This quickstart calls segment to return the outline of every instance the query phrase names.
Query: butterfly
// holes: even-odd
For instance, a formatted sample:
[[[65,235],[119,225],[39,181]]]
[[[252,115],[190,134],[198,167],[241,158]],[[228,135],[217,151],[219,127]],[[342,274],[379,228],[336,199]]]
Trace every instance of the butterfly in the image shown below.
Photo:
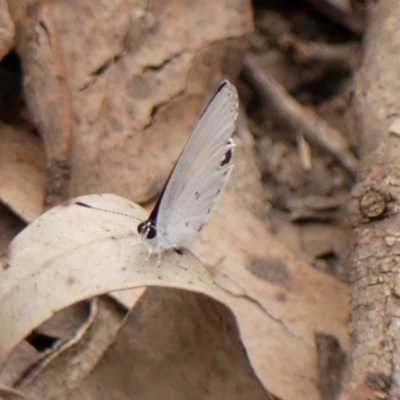
[[[140,243],[147,243],[149,251],[144,264],[153,252],[158,252],[158,266],[160,265],[162,252],[169,249],[175,250],[178,254],[182,254],[183,247],[188,249],[208,222],[233,168],[233,161],[234,143],[231,137],[234,131],[238,114],[238,96],[235,87],[225,80],[220,85],[200,117],[167,180],[156,203],[147,220],[138,224],[137,231],[141,238]],[[91,208],[96,208],[81,202],[77,204]]]

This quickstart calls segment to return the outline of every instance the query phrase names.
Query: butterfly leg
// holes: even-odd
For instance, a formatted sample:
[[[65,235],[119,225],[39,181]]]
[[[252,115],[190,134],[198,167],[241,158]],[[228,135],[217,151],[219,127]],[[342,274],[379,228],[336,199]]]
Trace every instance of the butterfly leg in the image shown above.
[[[161,262],[162,246],[160,245],[158,249],[157,266],[157,271],[158,279],[161,279],[161,272],[160,270]]]
[[[130,244],[129,248],[129,252],[127,257],[125,267],[124,265],[123,270],[127,268],[130,264],[131,263],[132,251],[132,250],[134,246],[144,243],[141,241],[137,241],[139,242],[134,242]]]
[[[143,243],[142,241],[138,241],[130,244],[129,248],[129,252],[127,257],[126,259],[125,266],[121,269],[125,270],[130,263],[131,261],[132,252],[132,248],[137,245]],[[113,239],[118,241],[119,240],[127,238],[127,237],[132,235],[133,236],[137,235],[136,229],[135,229],[131,227],[129,232],[126,234],[118,236],[113,236]]]
[[[142,263],[140,267],[139,273],[141,273],[143,268],[149,259],[152,254],[152,247],[150,246],[148,246],[148,253],[146,257]]]

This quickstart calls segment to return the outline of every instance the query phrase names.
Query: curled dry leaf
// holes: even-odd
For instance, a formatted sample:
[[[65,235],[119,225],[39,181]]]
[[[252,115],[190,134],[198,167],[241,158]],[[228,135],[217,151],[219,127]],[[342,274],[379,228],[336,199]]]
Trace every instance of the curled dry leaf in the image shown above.
[[[27,370],[37,363],[42,358],[42,354],[33,346],[29,342],[25,340],[19,344],[17,348],[15,349],[7,360],[6,364],[3,366],[0,372],[0,384],[9,387],[14,387],[20,380]]]
[[[54,209],[40,217],[15,239],[10,248],[8,263],[3,265],[0,278],[0,298],[1,350],[0,357],[3,362],[8,354],[29,331],[50,317],[55,312],[79,300],[109,291],[147,285],[176,287],[206,294],[230,306],[238,319],[242,338],[253,367],[264,385],[282,398],[295,399],[300,392],[310,399],[320,399],[314,339],[314,331],[326,332],[338,338],[344,347],[349,348],[346,327],[348,290],[346,286],[298,261],[269,233],[258,219],[226,194],[198,245],[198,254],[211,265],[215,265],[214,277],[218,285],[223,286],[223,292],[215,286],[204,267],[186,251],[182,258],[173,252],[163,255],[161,267],[157,269],[157,255],[142,266],[148,251],[144,245],[129,246],[139,240],[133,228],[137,227],[137,221],[128,217],[77,206],[78,201],[145,220],[146,214],[142,209],[129,201],[113,195],[95,195],[82,197]],[[129,266],[127,261],[131,249]]]
[[[37,399],[77,400],[85,399],[134,400],[163,399],[185,400],[195,398],[207,400],[227,398],[231,400],[270,400],[250,366],[247,356],[238,336],[235,319],[229,309],[222,304],[197,293],[157,287],[148,289],[131,312],[112,343],[99,361],[94,357],[105,340],[99,341],[99,331],[108,331],[110,320],[115,319],[115,312],[109,313],[89,329],[90,333],[58,355],[42,368],[30,379],[25,379],[17,388]],[[110,303],[110,298],[103,296],[98,298],[103,304]],[[91,371],[87,373],[89,366]]]
[[[72,200],[49,211],[37,219],[11,242],[8,258],[2,266],[0,273],[0,316],[1,336],[0,361],[2,365],[13,349],[33,329],[49,318],[56,312],[80,300],[111,291],[146,286],[159,286],[172,287],[204,293],[216,299],[220,299],[220,293],[207,271],[199,261],[186,250],[182,256],[173,251],[162,254],[162,263],[158,269],[157,254],[152,255],[144,264],[148,251],[144,244],[132,245],[140,242],[140,237],[133,228],[137,226],[137,219],[144,220],[146,216],[145,211],[130,201],[114,195],[91,195]],[[125,214],[121,215],[90,209],[76,205],[77,201]],[[133,216],[130,220],[126,215]]]
[[[209,229],[205,230],[201,241],[198,241],[196,253],[210,265],[214,265],[214,279],[225,290],[220,297],[233,310],[238,320],[243,341],[255,371],[264,384],[282,399],[295,400],[300,392],[309,399],[321,399],[318,384],[317,356],[314,340],[315,331],[330,334],[337,338],[345,349],[349,347],[346,324],[348,300],[348,286],[343,284],[299,261],[273,236],[253,214],[245,210],[242,201],[238,201],[226,194],[222,198],[216,213],[210,223]],[[107,219],[103,221],[104,213],[93,210],[88,210],[96,221],[97,230],[99,225],[105,229],[110,227],[108,216],[113,220],[119,216],[107,213]],[[122,233],[107,231],[106,237],[128,234],[129,226],[136,227],[136,221],[122,217],[123,221]],[[239,177],[245,170],[239,162],[230,183],[233,187],[227,191],[233,190],[237,183],[244,182]],[[115,210],[115,203],[104,204],[95,202],[94,197],[90,204]],[[134,216],[133,209],[129,207],[117,210]],[[132,234],[124,245],[128,247],[134,238]],[[72,225],[64,234],[68,235],[74,231]],[[102,269],[95,268],[95,273],[103,273]],[[143,213],[139,218],[146,218]],[[87,222],[83,219],[80,224]]]
[[[84,378],[94,369],[108,348],[112,345],[126,317],[126,310],[108,296],[99,296],[90,301],[89,316],[85,323],[78,329],[70,340],[58,342],[39,362],[27,369],[28,373],[23,374],[17,382],[16,387],[23,392],[29,394],[29,400],[44,399],[54,399],[61,400],[69,397],[71,390],[79,386]],[[119,366],[115,364],[114,368],[118,370]],[[106,395],[98,398],[108,398]]]

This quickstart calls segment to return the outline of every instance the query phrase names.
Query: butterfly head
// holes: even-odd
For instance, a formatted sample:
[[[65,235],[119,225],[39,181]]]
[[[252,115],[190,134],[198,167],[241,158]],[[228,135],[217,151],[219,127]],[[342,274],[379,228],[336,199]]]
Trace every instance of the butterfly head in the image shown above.
[[[148,219],[138,225],[137,230],[143,239],[151,240],[152,239],[156,239],[156,241],[152,243],[149,243],[150,247],[155,247],[159,252],[161,248],[167,249],[170,248],[174,250],[177,254],[182,255],[183,251],[175,245],[169,242],[166,236],[162,232],[158,232],[157,229],[151,219]],[[158,238],[157,237],[157,233],[159,233]]]
[[[140,235],[144,238],[148,239],[152,239],[156,237],[157,235],[157,230],[151,220],[146,220],[138,225],[137,230]]]

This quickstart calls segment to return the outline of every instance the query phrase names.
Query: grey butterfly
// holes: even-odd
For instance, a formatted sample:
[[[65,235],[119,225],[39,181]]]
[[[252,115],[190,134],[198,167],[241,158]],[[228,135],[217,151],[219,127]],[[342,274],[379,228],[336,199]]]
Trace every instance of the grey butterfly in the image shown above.
[[[209,220],[213,211],[233,168],[233,157],[234,143],[231,137],[234,131],[238,114],[238,96],[235,87],[225,80],[220,85],[198,121],[167,180],[154,208],[147,220],[142,222],[137,226],[137,230],[141,237],[141,241],[130,246],[145,242],[148,246],[149,252],[144,262],[145,263],[153,252],[158,252],[158,267],[161,260],[161,254],[164,250],[173,249],[181,255],[181,248],[189,248]],[[91,208],[96,208],[84,203],[79,202],[75,204]],[[103,210],[119,214],[121,213],[108,210]]]

